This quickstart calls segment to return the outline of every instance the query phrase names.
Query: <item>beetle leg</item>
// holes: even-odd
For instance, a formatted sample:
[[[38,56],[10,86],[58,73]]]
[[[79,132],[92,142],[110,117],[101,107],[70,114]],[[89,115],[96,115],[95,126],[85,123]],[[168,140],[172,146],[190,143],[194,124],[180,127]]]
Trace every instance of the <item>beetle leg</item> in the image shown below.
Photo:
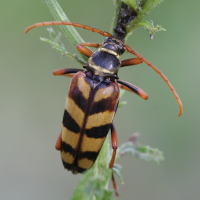
[[[97,48],[101,46],[101,44],[95,43],[81,43],[76,46],[79,51],[86,56],[89,57],[93,54],[93,51],[92,51],[85,46],[93,47]]]
[[[109,166],[109,168],[113,168],[115,158],[118,145],[118,142],[116,129],[113,123],[111,125],[111,135],[112,145],[113,151],[111,160]]]
[[[113,168],[114,163],[117,149],[118,145],[118,142],[116,129],[113,123],[111,125],[111,138],[113,151],[111,160],[109,166],[109,168]],[[118,191],[117,192],[118,188],[115,181],[113,171],[112,173],[112,180],[113,186],[116,196],[119,196]]]
[[[144,62],[140,59],[138,58],[132,58],[130,59],[122,60],[121,63],[121,67],[127,66],[140,64]]]
[[[112,179],[111,177],[112,181],[112,182],[115,193],[116,196],[119,196],[118,190],[118,186],[116,184],[113,172],[112,173]]]
[[[66,68],[64,69],[59,69],[54,71],[53,74],[54,75],[61,75],[71,77],[75,76],[74,75],[70,73],[76,73],[80,71],[85,71],[82,69],[78,69]]]
[[[57,139],[56,144],[55,146],[56,150],[60,151],[61,149],[61,131]]]
[[[117,80],[117,81],[119,84],[120,88],[133,92],[140,96],[142,98],[146,100],[148,99],[148,95],[142,90],[136,86],[129,83],[121,80]]]

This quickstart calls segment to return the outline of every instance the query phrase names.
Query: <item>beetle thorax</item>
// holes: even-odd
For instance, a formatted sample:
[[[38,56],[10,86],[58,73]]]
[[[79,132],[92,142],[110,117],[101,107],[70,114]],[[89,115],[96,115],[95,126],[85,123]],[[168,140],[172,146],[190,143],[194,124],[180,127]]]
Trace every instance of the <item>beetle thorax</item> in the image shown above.
[[[124,46],[123,48],[123,43],[115,38],[111,38],[107,37],[102,45],[98,50],[98,51],[93,53],[91,57],[89,58],[87,63],[86,66],[87,69],[92,71],[95,74],[99,76],[105,77],[109,77],[118,78],[117,75],[117,73],[120,67],[121,67],[121,63],[119,59],[119,56],[123,54],[125,50]]]

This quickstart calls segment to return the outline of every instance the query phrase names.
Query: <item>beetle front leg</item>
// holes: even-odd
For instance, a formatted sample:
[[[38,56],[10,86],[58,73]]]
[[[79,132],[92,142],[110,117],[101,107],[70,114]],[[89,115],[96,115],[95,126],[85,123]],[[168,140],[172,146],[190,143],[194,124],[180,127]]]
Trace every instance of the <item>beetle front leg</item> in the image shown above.
[[[63,68],[65,69],[60,69],[53,71],[53,75],[60,75],[64,76],[73,77],[74,75],[70,73],[76,73],[80,71],[85,71],[83,69],[79,69],[67,68]]]
[[[76,46],[79,51],[86,56],[89,57],[93,54],[93,51],[92,51],[88,48],[86,46],[98,48],[98,47],[102,46],[102,44],[94,43],[81,43]]]

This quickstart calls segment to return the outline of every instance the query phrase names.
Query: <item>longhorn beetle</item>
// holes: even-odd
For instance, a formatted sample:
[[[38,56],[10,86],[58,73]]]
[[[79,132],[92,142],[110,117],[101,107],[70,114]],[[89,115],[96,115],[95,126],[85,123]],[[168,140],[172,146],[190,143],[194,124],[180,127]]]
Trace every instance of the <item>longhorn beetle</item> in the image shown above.
[[[56,149],[61,151],[62,162],[65,168],[72,171],[74,174],[83,172],[91,167],[94,163],[98,155],[109,130],[111,129],[111,135],[113,152],[109,166],[111,169],[113,166],[117,148],[117,133],[114,125],[113,120],[119,101],[119,86],[135,93],[144,99],[148,99],[147,94],[137,87],[124,81],[118,79],[118,70],[122,67],[132,65],[136,65],[144,62],[158,73],[167,84],[176,98],[180,108],[179,117],[183,111],[183,107],[180,99],[174,88],[166,77],[161,71],[122,41],[114,37],[109,33],[77,23],[60,21],[53,21],[51,22],[47,22],[37,23],[28,27],[25,31],[26,34],[31,29],[35,27],[53,25],[70,25],[93,31],[107,37],[102,44],[94,43],[82,43],[77,45],[77,49],[83,54],[88,57],[88,62],[82,67],[85,69],[60,69],[53,72],[54,75],[61,75],[73,77],[71,81],[69,92],[66,103],[62,125],[62,129],[56,143]],[[137,57],[120,61],[119,58],[126,50]],[[97,52],[93,52],[85,46],[99,48]]]

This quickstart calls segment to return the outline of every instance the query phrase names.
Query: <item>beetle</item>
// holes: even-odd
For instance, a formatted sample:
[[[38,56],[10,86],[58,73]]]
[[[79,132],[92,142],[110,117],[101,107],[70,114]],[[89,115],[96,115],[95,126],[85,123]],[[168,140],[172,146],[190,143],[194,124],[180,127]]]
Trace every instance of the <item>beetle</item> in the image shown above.
[[[182,103],[174,88],[164,74],[156,67],[134,50],[123,42],[122,40],[118,39],[109,33],[84,25],[72,22],[56,21],[48,22],[37,23],[30,26],[25,30],[25,34],[31,29],[35,27],[53,25],[70,25],[92,31],[93,32],[98,33],[106,37],[102,44],[94,43],[82,43],[77,45],[77,49],[83,54],[88,57],[88,62],[82,67],[85,69],[60,69],[53,72],[54,75],[61,75],[73,77],[71,81],[69,92],[66,103],[64,113],[61,132],[56,143],[56,149],[61,151],[61,155],[63,164],[66,169],[71,170],[74,174],[83,172],[91,167],[94,163],[98,155],[109,130],[111,129],[111,135],[113,152],[109,166],[111,169],[113,166],[118,145],[117,138],[117,133],[113,121],[117,108],[119,100],[119,87],[126,89],[135,93],[144,99],[148,99],[148,95],[139,88],[125,81],[119,80],[118,75],[118,70],[122,67],[132,65],[136,65],[144,62],[158,73],[167,84],[176,98],[180,108],[180,112],[178,116],[182,115],[183,109]],[[119,58],[126,50],[137,57],[120,61]],[[92,52],[88,47],[93,47],[98,48],[98,51]]]

